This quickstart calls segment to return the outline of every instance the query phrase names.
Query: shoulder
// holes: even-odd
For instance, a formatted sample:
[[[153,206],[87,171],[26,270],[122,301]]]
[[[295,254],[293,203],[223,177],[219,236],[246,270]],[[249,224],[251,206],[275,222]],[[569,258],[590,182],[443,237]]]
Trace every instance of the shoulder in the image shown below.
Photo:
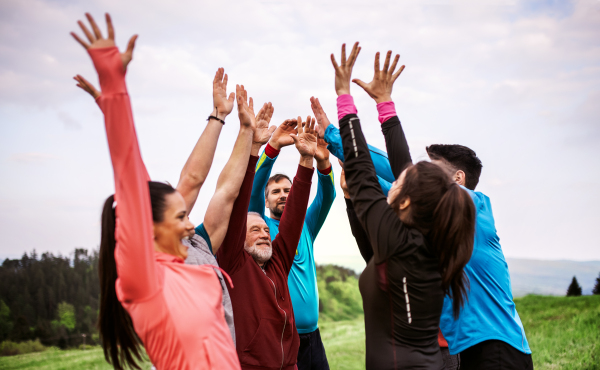
[[[192,264],[196,265],[209,264],[216,266],[218,266],[217,262],[210,249],[206,240],[197,234],[196,234],[187,241],[186,240],[182,241],[184,245],[188,246],[188,256],[185,262],[187,264]]]

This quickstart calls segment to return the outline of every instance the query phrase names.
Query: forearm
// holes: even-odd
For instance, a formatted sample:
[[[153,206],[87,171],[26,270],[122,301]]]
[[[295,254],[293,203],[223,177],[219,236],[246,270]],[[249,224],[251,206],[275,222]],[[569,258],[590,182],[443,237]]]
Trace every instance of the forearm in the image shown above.
[[[115,184],[116,215],[118,219],[118,226],[115,234],[117,245],[115,256],[122,295],[120,299],[131,301],[142,299],[155,293],[158,288],[154,268],[153,248],[152,215],[148,185],[148,175],[140,154],[134,124],[132,118],[131,106],[125,83],[125,75],[119,53],[116,48],[89,49],[90,55],[98,72],[103,92],[100,99],[105,117],[105,124],[111,159],[113,165]]]
[[[286,269],[290,269],[294,259],[295,253],[303,228],[310,194],[311,180],[315,169],[299,165],[286,204],[279,226],[279,233],[277,237],[280,249],[278,251],[282,256],[283,263]]]
[[[210,119],[182,170],[177,188],[184,198],[189,213],[193,207],[197,199],[199,192],[207,177],[213,162],[218,141],[223,125],[218,120]]]
[[[299,163],[299,165],[308,169],[313,169],[313,161],[314,157],[313,156],[309,156],[301,155]]]
[[[247,215],[250,196],[255,172],[254,168],[258,159],[256,156],[250,156],[243,181],[238,196],[233,204],[232,209],[227,228],[226,234],[217,255],[217,259],[221,267],[231,275],[240,264],[243,259],[244,243],[246,233]]]
[[[336,195],[333,173],[331,167],[326,171],[318,170],[317,176],[318,180],[318,184],[317,193],[307,211],[306,218],[306,224],[314,241],[325,221],[330,210]]]
[[[396,114],[394,103],[390,101],[376,105],[379,113],[379,119],[382,124],[382,131],[385,138],[387,151],[389,160],[394,177],[397,178],[400,174],[408,165],[412,163],[408,144],[399,119]]]
[[[329,158],[325,158],[325,159],[316,160],[317,164],[317,169],[321,171],[324,171],[330,168],[331,168],[331,164]]]
[[[368,237],[356,214],[351,199],[345,199],[346,204],[347,208],[347,213],[352,234],[355,238],[357,245],[362,256],[367,264],[373,256],[373,249],[371,245]]]
[[[252,192],[250,203],[248,211],[257,212],[262,216],[265,214],[265,195],[264,191],[271,173],[274,164],[278,156],[279,152],[271,147],[268,143],[266,148],[259,158],[256,168],[256,172]]]
[[[204,221],[204,226],[211,239],[213,253],[217,252],[225,236],[234,203],[239,194],[241,185],[244,179],[249,157],[252,141],[253,131],[242,126],[239,133],[230,158],[225,166],[218,179],[216,190],[208,206]]]

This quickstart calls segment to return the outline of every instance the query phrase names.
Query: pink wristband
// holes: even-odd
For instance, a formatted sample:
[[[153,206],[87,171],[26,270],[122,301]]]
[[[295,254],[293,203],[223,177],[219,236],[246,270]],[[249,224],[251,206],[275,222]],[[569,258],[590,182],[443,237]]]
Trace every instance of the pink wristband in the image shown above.
[[[383,123],[389,119],[395,116],[397,116],[394,103],[393,101],[387,101],[389,102],[384,102],[377,104],[377,109],[379,113],[379,119],[380,123]]]
[[[338,96],[337,100],[338,116],[338,120],[341,120],[345,116],[349,114],[356,114],[357,110],[354,104],[353,97],[349,94],[345,94]]]

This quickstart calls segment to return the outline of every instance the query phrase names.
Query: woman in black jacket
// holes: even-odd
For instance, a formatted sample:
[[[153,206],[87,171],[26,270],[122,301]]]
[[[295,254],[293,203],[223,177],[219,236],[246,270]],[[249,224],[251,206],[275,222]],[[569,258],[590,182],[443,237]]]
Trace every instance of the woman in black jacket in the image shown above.
[[[437,340],[438,330],[444,295],[449,294],[454,298],[454,312],[457,316],[468,285],[463,270],[472,253],[475,222],[475,210],[470,196],[439,167],[428,162],[422,162],[412,165],[410,157],[406,155],[404,169],[390,190],[387,199],[380,188],[350,93],[350,83],[352,68],[360,49],[356,42],[348,59],[342,45],[342,58],[339,67],[332,54],[332,62],[336,71],[335,85],[338,96],[338,115],[345,159],[344,167],[348,189],[357,216],[373,249],[373,255],[360,279],[360,288],[365,313],[367,369],[443,369],[443,362]],[[385,127],[397,119],[391,101],[392,86],[404,67],[394,73],[399,57],[397,55],[390,68],[391,51],[387,56],[383,70],[379,70],[379,52],[375,59],[375,76],[369,84],[354,79],[377,102],[381,120]]]

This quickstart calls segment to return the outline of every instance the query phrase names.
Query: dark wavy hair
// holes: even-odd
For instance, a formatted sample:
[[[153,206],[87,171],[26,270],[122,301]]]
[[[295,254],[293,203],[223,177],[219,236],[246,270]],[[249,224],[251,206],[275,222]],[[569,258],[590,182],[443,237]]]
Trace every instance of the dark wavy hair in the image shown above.
[[[105,358],[116,370],[122,370],[127,367],[141,369],[137,361],[142,361],[142,344],[134,329],[131,318],[119,301],[116,294],[117,267],[114,255],[116,246],[115,233],[116,217],[114,203],[114,195],[110,195],[105,201],[102,214],[102,226],[99,259],[100,299],[100,306],[98,322],[98,327]],[[149,182],[150,198],[152,210],[153,222],[162,222],[166,206],[166,196],[177,191],[169,185],[157,182]]]
[[[475,226],[475,207],[469,194],[457,184],[451,180],[442,168],[429,162],[422,161],[408,168],[405,177],[400,193],[391,205],[400,215],[399,204],[404,199],[411,199],[406,223],[422,232],[437,254],[439,261],[439,269],[442,279],[442,287],[445,293],[450,295],[453,300],[453,313],[455,318],[459,316],[460,309],[463,305],[469,286],[468,278],[464,272],[464,268],[470,259],[473,249]]]

